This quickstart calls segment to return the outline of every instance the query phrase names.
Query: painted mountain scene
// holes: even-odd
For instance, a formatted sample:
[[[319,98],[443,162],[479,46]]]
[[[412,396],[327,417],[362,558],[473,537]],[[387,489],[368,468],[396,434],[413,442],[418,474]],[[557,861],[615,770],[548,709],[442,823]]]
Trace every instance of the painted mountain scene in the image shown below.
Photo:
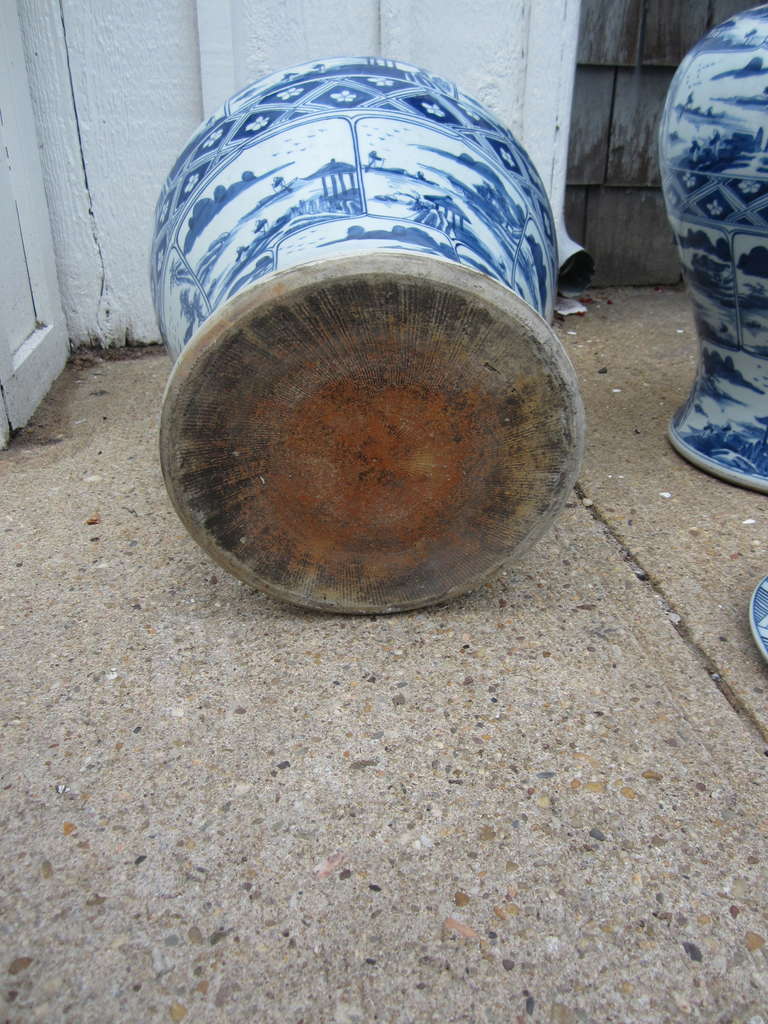
[[[664,126],[668,142],[668,151],[676,166],[717,173],[731,172],[760,173],[768,168],[768,12],[762,10],[723,25],[709,36],[681,63],[670,91]],[[711,61],[698,55],[712,51]]]
[[[296,231],[311,224],[362,213],[358,175],[350,124],[338,117],[306,127],[284,130],[258,152],[263,169],[253,171],[253,155],[246,149],[216,176],[216,185],[201,194],[177,232],[177,243],[213,306],[236,293],[245,284],[274,268],[273,246],[287,231]]]
[[[246,287],[274,272],[303,263],[361,252],[397,249],[454,261],[492,277],[511,288],[544,317],[551,316],[557,256],[553,223],[545,192],[530,161],[511,136],[482,107],[460,95],[454,85],[414,67],[376,58],[336,60],[298,67],[253,84],[227,102],[192,138],[175,164],[158,207],[153,262],[153,288],[165,334],[187,343],[211,313]]]
[[[765,394],[763,388],[755,382],[755,361],[740,353],[724,355],[717,350],[703,346],[696,383],[689,399],[674,419],[674,427],[683,442],[724,469],[754,476],[768,476],[768,410],[760,416],[755,398]],[[762,363],[763,377],[768,369],[768,363]]]
[[[278,267],[282,269],[307,261],[307,251],[312,252],[316,258],[331,258],[357,252],[403,249],[453,260],[457,259],[455,248],[440,231],[423,225],[404,222],[399,219],[384,217],[366,217],[314,225],[299,234],[289,235],[277,246]]]
[[[693,301],[695,318],[699,336],[702,340],[732,349],[738,349],[740,344],[736,312],[733,264],[731,258],[729,241],[726,233],[715,228],[673,222],[681,261],[686,279]]]
[[[473,153],[466,144],[441,132],[394,119],[364,118],[356,126],[363,167],[363,177],[368,213],[374,216],[403,218],[440,232],[455,250],[454,258],[511,285],[527,220],[524,197],[514,191],[510,181],[504,181],[479,153]]]
[[[744,233],[735,233],[733,243],[742,345],[746,352],[768,359],[768,238]],[[763,382],[768,391],[768,376]]]

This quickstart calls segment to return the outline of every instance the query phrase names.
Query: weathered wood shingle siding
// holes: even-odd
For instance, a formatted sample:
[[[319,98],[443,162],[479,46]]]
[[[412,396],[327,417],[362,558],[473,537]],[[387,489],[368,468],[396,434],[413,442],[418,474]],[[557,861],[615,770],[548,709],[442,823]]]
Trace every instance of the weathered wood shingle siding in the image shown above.
[[[604,182],[607,164],[611,114],[616,75],[615,67],[578,67],[575,79],[568,163],[568,185],[599,185]]]
[[[647,0],[641,51],[641,63],[645,65],[664,66],[676,68],[683,56],[706,32],[713,23],[710,10],[711,4],[704,0],[685,0],[679,3],[668,0]]]
[[[634,66],[636,62],[639,31],[643,9],[643,0],[582,0],[577,58],[578,64],[591,65]]]
[[[580,239],[596,260],[595,286],[674,283],[681,278],[677,255],[666,219],[660,185],[657,140],[658,125],[669,85],[678,64],[691,47],[714,25],[747,6],[743,0],[582,0],[567,175],[566,220],[572,237]]]

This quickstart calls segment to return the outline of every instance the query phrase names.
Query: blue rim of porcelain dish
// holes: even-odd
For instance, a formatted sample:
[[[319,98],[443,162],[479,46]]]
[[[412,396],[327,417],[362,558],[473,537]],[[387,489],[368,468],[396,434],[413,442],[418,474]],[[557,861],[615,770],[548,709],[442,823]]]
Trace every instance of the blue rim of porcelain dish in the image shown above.
[[[750,600],[749,613],[750,626],[756,643],[764,659],[768,662],[768,575],[756,587]]]

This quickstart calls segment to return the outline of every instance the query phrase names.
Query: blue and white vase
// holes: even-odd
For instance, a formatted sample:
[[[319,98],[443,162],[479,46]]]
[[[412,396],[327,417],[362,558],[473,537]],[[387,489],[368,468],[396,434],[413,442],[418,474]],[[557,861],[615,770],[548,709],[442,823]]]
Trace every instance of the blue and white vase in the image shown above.
[[[660,129],[660,156],[666,205],[692,301],[700,345],[699,370],[688,400],[673,418],[668,436],[678,452],[697,466],[730,482],[768,493],[768,4],[734,16],[715,28],[696,45],[679,66],[670,87]]]
[[[165,396],[161,433],[162,464],[171,499],[192,535],[230,572],[272,594],[310,607],[344,611],[389,611],[429,604],[469,589],[539,537],[562,506],[574,481],[583,445],[583,413],[572,368],[549,325],[556,286],[557,251],[552,215],[541,181],[525,151],[491,114],[449,82],[393,60],[344,58],[303,65],[258,81],[239,92],[200,127],[177,160],[159,196],[151,261],[152,288],[160,329],[175,366]]]

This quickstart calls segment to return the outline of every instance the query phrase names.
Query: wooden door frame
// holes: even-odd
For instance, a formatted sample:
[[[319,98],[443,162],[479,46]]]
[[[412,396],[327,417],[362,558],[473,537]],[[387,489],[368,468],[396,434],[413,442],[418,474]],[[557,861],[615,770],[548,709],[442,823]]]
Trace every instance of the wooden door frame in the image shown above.
[[[9,432],[24,426],[66,361],[69,351],[68,333],[60,299],[53,243],[38,147],[38,140],[27,77],[21,33],[15,0],[0,0],[0,111],[5,159],[7,153],[12,195],[16,205],[25,254],[27,275],[33,298],[36,328],[12,354],[7,340],[0,335],[0,445],[6,443]]]

